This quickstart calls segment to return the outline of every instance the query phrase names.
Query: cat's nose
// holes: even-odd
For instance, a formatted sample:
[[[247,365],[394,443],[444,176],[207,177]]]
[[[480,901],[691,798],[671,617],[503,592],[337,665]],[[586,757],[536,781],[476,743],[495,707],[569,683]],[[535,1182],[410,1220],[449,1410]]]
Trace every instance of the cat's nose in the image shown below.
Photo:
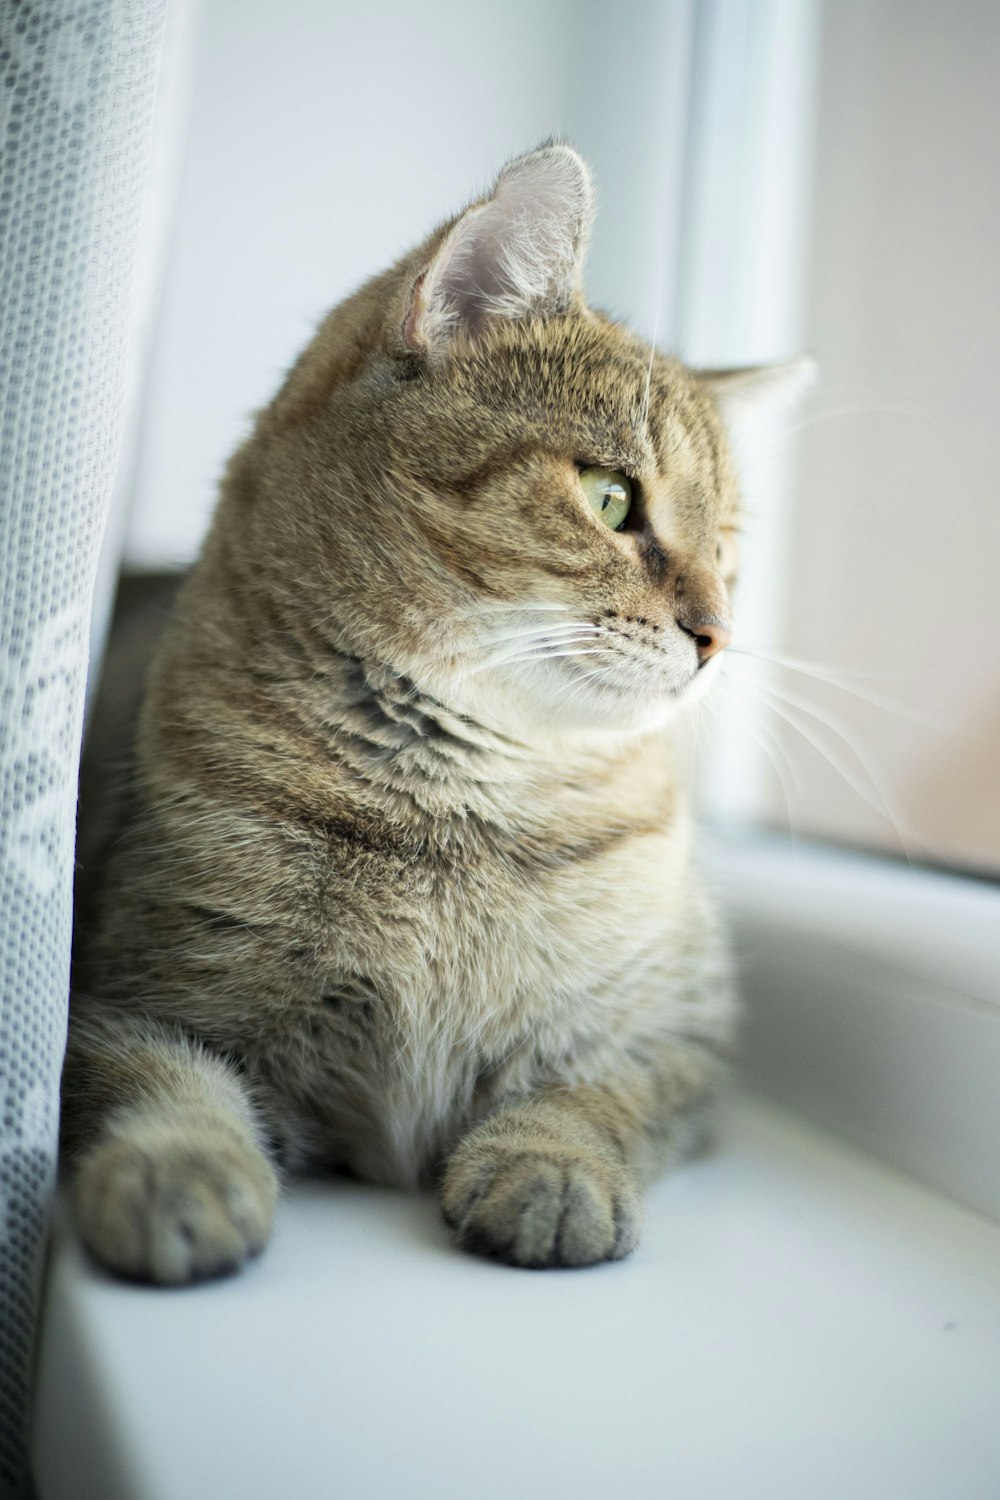
[[[703,665],[712,657],[729,645],[732,639],[732,632],[728,627],[713,620],[699,620],[689,623],[678,621],[681,629],[692,637],[695,643],[699,660],[699,665]]]

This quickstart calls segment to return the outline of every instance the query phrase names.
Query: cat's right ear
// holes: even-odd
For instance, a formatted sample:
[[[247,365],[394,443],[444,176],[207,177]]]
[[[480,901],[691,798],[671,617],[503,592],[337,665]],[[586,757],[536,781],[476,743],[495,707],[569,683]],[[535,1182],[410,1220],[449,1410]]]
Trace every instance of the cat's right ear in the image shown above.
[[[697,371],[698,377],[710,390],[724,419],[729,423],[738,424],[770,412],[792,409],[815,381],[818,371],[816,362],[812,357],[803,355],[777,364]]]
[[[713,397],[726,428],[738,463],[751,461],[761,432],[771,431],[776,423],[779,430],[817,377],[816,361],[807,355],[776,364],[701,371],[696,372]]]
[[[511,161],[502,170],[489,197],[471,206],[448,230],[411,287],[401,334],[407,349],[432,356],[444,353],[456,338],[481,334],[494,320],[553,315],[567,310],[580,291],[582,266],[593,216],[593,192],[589,170],[577,153],[568,146],[554,142]]]

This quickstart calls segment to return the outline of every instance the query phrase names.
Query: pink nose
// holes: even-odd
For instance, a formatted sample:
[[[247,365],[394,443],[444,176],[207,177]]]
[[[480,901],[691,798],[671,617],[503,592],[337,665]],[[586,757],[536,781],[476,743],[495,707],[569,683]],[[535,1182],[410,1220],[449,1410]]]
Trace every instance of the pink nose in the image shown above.
[[[694,639],[699,659],[699,665],[703,665],[712,657],[729,645],[732,639],[732,631],[727,627],[712,620],[701,620],[688,625],[681,623],[681,628]]]

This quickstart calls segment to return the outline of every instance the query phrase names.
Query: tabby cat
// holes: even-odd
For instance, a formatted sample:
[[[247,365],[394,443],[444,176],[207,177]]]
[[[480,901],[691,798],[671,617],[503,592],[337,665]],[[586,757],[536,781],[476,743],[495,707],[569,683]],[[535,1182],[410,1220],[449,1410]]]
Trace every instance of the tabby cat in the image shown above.
[[[78,1229],[97,1260],[126,1276],[172,1284],[233,1269],[268,1241],[281,1172],[344,1170],[384,1185],[437,1184],[445,1221],[462,1247],[525,1267],[581,1266],[628,1255],[639,1238],[641,1185],[690,1140],[725,1068],[735,1009],[712,910],[692,867],[690,823],[672,754],[672,724],[710,679],[728,639],[738,492],[719,410],[749,395],[768,372],[693,373],[585,304],[580,272],[593,210],[589,172],[574,150],[557,142],[509,162],[491,191],[331,312],[228,467],[213,527],[158,648],[138,728],[133,779],[78,946],[64,1094],[65,1139]]]

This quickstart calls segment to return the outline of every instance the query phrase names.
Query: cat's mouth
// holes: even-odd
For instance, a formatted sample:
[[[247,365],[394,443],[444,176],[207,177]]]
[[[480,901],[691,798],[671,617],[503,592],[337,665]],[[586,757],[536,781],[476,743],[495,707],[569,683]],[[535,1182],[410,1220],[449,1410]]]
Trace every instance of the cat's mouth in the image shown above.
[[[647,652],[614,654],[608,661],[603,671],[594,671],[593,675],[581,673],[570,664],[566,670],[580,677],[588,677],[605,691],[610,690],[625,698],[666,696],[671,699],[679,699],[689,692],[699,679],[701,667],[697,665],[688,669],[680,668],[667,652],[656,648]]]
[[[698,659],[697,650],[688,633],[676,627],[652,622],[642,617],[606,616],[600,623],[601,635],[610,653],[607,664],[617,675],[621,671],[623,691],[660,691],[674,698],[683,695],[696,679],[702,666],[708,664]]]
[[[700,655],[696,637],[671,619],[656,619],[606,610],[583,617],[562,604],[510,604],[478,617],[473,637],[451,659],[459,669],[458,682],[452,681],[457,701],[485,721],[514,732],[536,728],[564,731],[576,728],[639,732],[665,722],[691,696],[700,696],[713,677],[712,660]]]
[[[707,684],[713,673],[703,671],[712,661],[698,659],[697,648],[686,633],[675,627],[660,626],[639,618],[603,616],[577,628],[576,633],[551,634],[514,664],[522,681],[540,684],[552,709],[570,716],[621,718],[621,713],[641,719],[646,709],[656,712],[657,706],[678,704],[698,683]]]

